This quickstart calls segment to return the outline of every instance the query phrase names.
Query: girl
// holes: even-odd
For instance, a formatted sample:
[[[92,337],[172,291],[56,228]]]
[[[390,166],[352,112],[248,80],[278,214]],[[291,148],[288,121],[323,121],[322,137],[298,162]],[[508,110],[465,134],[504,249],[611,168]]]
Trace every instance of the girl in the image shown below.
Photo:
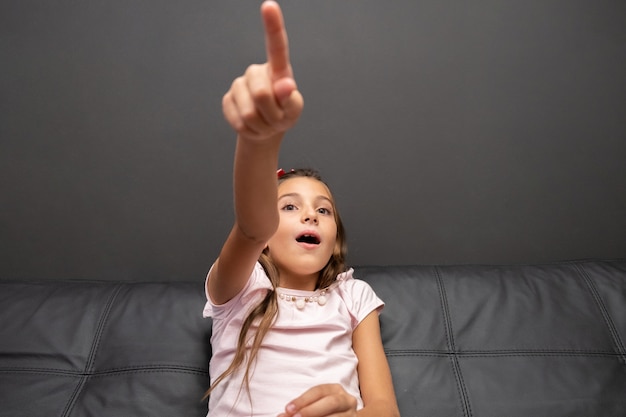
[[[223,99],[224,116],[237,133],[234,169],[235,223],[206,281],[207,301],[204,314],[213,318],[211,381],[208,417],[241,416],[294,417],[360,416],[399,417],[389,369],[381,342],[378,314],[383,304],[365,282],[354,279],[344,266],[345,242],[343,227],[330,190],[314,171],[293,170],[276,178],[279,149],[284,133],[297,122],[303,107],[303,99],[296,86],[289,59],[286,33],[279,5],[267,0],[261,7],[266,37],[267,63],[249,67],[243,76],[236,79]]]

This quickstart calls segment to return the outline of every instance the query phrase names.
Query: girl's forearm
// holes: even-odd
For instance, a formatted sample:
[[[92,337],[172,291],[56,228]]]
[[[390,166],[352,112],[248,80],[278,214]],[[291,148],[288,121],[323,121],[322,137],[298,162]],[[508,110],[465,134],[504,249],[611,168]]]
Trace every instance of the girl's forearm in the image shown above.
[[[265,242],[272,236],[278,226],[279,218],[276,204],[277,198],[277,182],[276,173],[280,144],[282,140],[283,134],[278,134],[268,140],[258,141],[245,138],[238,136],[234,164],[234,199],[236,222],[243,234],[252,240]]]
[[[375,403],[369,404],[360,410],[357,411],[357,417],[400,417],[400,415],[395,402],[377,402]]]

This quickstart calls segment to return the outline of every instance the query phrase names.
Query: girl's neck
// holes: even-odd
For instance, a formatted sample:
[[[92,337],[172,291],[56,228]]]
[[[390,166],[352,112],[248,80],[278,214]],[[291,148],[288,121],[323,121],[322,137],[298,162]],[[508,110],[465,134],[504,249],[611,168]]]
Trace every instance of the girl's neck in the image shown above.
[[[318,276],[319,275],[305,276],[281,275],[279,281],[279,287],[287,289],[306,291],[313,291],[317,288]]]

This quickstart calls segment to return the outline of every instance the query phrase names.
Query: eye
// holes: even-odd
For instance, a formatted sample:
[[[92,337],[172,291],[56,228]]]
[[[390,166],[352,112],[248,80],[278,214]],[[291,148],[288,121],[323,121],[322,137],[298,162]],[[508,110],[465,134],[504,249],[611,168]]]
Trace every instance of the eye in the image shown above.
[[[285,204],[282,208],[282,210],[289,211],[295,210],[298,208],[295,205],[291,204]]]
[[[330,209],[321,207],[323,208],[319,208],[318,211],[320,214],[327,215],[331,215],[332,213],[332,211]]]

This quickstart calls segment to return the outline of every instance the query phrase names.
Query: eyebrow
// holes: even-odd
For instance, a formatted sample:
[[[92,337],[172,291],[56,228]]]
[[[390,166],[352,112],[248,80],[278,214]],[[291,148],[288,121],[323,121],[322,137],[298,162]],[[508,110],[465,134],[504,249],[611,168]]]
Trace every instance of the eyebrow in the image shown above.
[[[295,193],[287,193],[280,196],[279,196],[278,200],[289,197],[300,198],[302,198],[301,194],[297,193],[293,192]],[[329,198],[323,195],[320,195],[316,196],[315,201],[321,200],[325,200],[333,206],[335,206],[334,205],[333,201]]]

